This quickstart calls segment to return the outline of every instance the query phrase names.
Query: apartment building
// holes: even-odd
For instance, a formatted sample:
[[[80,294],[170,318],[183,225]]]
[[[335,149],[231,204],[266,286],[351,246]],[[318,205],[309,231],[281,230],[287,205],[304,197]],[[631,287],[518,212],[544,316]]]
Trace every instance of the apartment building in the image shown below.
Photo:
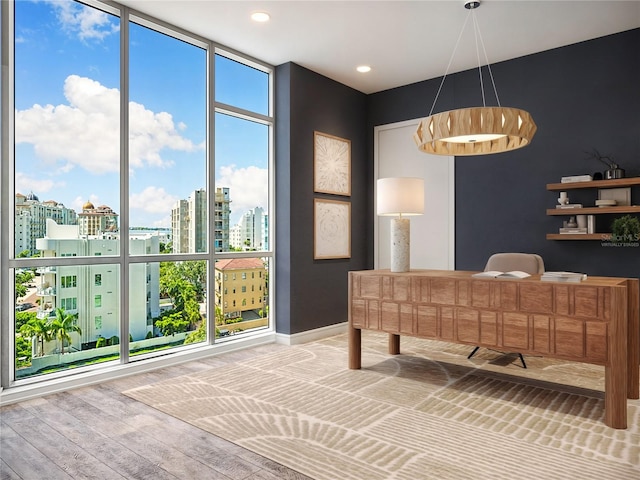
[[[74,225],[77,223],[77,216],[75,210],[64,206],[64,205],[53,200],[41,202],[36,194],[32,192],[26,195],[19,193],[15,193],[15,215],[14,246],[15,256],[26,250],[31,256],[37,251],[35,243],[37,238],[41,238],[45,235],[46,227],[46,220],[51,219],[55,221],[59,224]]]
[[[100,337],[109,338],[122,335],[120,328],[121,309],[120,293],[121,283],[119,267],[114,264],[83,265],[44,267],[38,269],[36,283],[39,302],[37,318],[44,319],[54,316],[57,308],[61,308],[70,314],[77,315],[77,324],[81,329],[81,334],[72,334],[71,349],[78,350],[93,347]],[[42,259],[61,257],[76,257],[115,256],[119,254],[121,237],[119,233],[104,233],[87,237],[80,234],[78,225],[59,225],[54,221],[48,218],[46,235],[35,242]],[[159,263],[139,263],[131,266],[129,282],[129,332],[134,340],[144,339],[153,329],[152,319],[159,316]],[[159,239],[156,233],[128,237],[131,254],[159,253]],[[58,348],[55,341],[50,341],[45,348],[45,354]]]
[[[215,283],[216,305],[220,307],[225,318],[235,318],[252,319],[259,318],[266,303],[267,287],[267,271],[262,260],[255,258],[236,258],[217,261],[215,265]]]

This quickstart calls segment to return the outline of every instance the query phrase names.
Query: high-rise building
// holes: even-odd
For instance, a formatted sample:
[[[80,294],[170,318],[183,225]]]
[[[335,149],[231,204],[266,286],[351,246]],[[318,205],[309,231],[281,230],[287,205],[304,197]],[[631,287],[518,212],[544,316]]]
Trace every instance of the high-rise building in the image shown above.
[[[231,212],[230,205],[231,201],[230,197],[229,188],[225,187],[216,187],[215,199],[214,224],[215,228],[214,237],[214,245],[215,251],[229,251],[229,238],[230,216]]]
[[[32,255],[36,253],[36,239],[44,237],[46,230],[46,219],[53,219],[57,224],[69,225],[75,225],[77,222],[77,216],[75,210],[65,207],[62,203],[52,200],[41,202],[37,196],[31,191],[27,196],[19,193],[15,193],[15,220],[14,253],[16,256],[26,250]]]
[[[188,240],[189,236],[189,205],[187,200],[181,200],[183,199],[177,201],[172,209],[171,214],[172,242],[172,249],[173,253],[189,253],[189,244]]]
[[[233,231],[230,237],[230,243],[233,248],[250,251],[260,251],[268,249],[268,215],[264,213],[263,207],[255,207],[244,214],[237,225],[232,228]]]
[[[172,223],[172,252],[177,253],[207,252],[207,198],[205,188],[193,191],[187,200],[178,200],[172,209],[171,215]],[[214,251],[229,251],[229,227],[230,205],[229,188],[217,188],[215,193],[214,212]]]
[[[188,202],[188,215],[191,223],[195,228],[188,228],[188,242],[189,252],[207,252],[207,198],[205,189],[198,189],[191,193]]]
[[[77,324],[81,329],[81,334],[72,333],[71,349],[81,350],[83,345],[90,346],[100,338],[121,337],[120,326],[120,273],[116,264],[45,267],[38,269],[37,294],[40,300],[37,316],[42,319],[54,316],[56,308],[62,308],[68,313],[77,315]],[[35,242],[42,258],[73,256],[106,256],[119,254],[120,234],[115,232],[86,237],[79,233],[79,226],[59,225],[49,218],[46,223],[46,235]],[[129,331],[134,341],[144,339],[149,332],[153,332],[153,318],[160,316],[159,297],[159,263],[131,263],[129,281]],[[143,235],[129,236],[130,254],[159,254],[159,239],[157,233],[150,232]],[[52,349],[57,347],[56,342],[50,342],[47,348]]]

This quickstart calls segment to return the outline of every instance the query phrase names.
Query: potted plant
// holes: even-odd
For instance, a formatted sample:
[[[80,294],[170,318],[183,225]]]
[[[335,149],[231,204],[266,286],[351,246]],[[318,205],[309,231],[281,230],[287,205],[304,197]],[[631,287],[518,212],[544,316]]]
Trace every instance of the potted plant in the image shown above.
[[[614,220],[612,224],[613,241],[632,242],[638,242],[640,239],[640,222],[637,217],[627,214]]]

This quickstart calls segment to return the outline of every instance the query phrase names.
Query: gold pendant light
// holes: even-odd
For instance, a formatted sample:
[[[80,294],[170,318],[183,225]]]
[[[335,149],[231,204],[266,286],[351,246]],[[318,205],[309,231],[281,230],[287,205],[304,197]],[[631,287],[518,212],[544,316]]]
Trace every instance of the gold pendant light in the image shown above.
[[[465,108],[432,114],[435,105],[449,68],[443,78],[428,117],[421,120],[414,136],[415,141],[421,151],[429,154],[463,156],[468,155],[479,155],[504,152],[524,147],[530,143],[537,129],[536,125],[528,112],[522,109],[500,106],[497,92],[488,60],[484,51],[487,64],[498,106],[486,107],[481,68],[479,64],[480,80],[483,102],[483,106]],[[476,46],[478,50],[478,37],[484,50],[484,46],[473,10],[480,6],[480,1],[467,1],[464,5],[473,16]],[[459,36],[458,43],[466,25],[466,21]]]

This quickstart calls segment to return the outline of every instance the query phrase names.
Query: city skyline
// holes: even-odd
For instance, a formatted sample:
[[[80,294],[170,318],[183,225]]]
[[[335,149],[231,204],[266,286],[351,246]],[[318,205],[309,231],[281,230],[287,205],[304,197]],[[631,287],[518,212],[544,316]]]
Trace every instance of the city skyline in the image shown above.
[[[119,17],[74,2],[16,2],[16,147],[15,192],[27,195],[32,191],[44,201],[54,200],[80,213],[83,204],[106,205],[120,213],[119,78]],[[206,50],[132,22],[130,28],[130,54],[132,67],[129,76],[129,188],[130,226],[171,228],[171,206],[195,190],[206,187]],[[268,126],[216,113],[215,166],[216,185],[208,188],[227,187],[233,192],[231,224],[236,224],[247,210],[259,206],[268,211]],[[262,84],[266,74],[216,55],[216,97],[227,103],[243,102],[241,107],[268,115],[267,93]]]
[[[21,196],[28,199],[31,196],[35,196],[38,200],[36,201],[42,204],[50,202],[54,202],[57,204],[73,210],[77,214],[81,214],[83,211],[83,206],[88,202],[94,204],[89,200],[86,201],[81,205],[79,210],[68,206],[62,202],[55,198],[48,198],[44,199],[39,197],[38,192],[31,190],[28,193],[16,191],[16,196]],[[256,208],[260,208],[266,212],[265,215],[268,215],[265,209],[259,205],[253,207],[238,213],[236,216],[238,218],[237,222],[231,225],[240,225],[247,214],[252,212]],[[129,225],[130,230],[134,230],[140,228],[154,230],[171,230],[171,224],[167,226],[162,226],[156,227],[144,225]],[[175,206],[179,201],[185,199],[178,199],[174,205]],[[110,205],[104,204],[105,206],[110,207]],[[117,211],[113,212],[119,215]],[[97,207],[101,205],[93,205]],[[221,188],[228,188],[226,187],[218,187]]]

